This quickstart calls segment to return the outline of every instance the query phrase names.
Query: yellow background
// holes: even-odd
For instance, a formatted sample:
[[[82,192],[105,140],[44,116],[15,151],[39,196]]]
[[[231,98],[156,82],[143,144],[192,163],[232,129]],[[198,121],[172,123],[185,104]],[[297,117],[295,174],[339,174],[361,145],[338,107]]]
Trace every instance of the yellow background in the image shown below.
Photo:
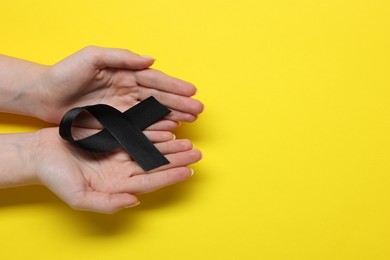
[[[390,259],[390,75],[390,2],[386,0],[295,0],[205,0],[187,1],[171,0],[127,1],[123,0],[65,1],[0,1],[0,52],[6,54],[50,65],[87,45],[125,48],[157,58],[156,68],[194,83],[199,89],[197,97],[205,103],[206,110],[196,123],[183,125],[177,136],[191,138],[204,153],[204,159],[194,166],[196,173],[190,181],[141,197],[141,206],[109,216],[73,211],[43,187],[34,187],[0,190],[0,226],[1,232],[0,259],[272,259]],[[1,114],[1,132],[31,131],[46,126],[41,121]]]

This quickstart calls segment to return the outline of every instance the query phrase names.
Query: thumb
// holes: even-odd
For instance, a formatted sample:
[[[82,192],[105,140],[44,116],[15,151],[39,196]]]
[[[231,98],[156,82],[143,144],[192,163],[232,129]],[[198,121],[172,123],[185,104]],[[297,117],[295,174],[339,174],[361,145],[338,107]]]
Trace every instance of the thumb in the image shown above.
[[[113,213],[123,208],[126,208],[136,206],[140,203],[137,197],[133,195],[126,193],[121,193],[115,194],[93,191],[79,192],[75,198],[68,204],[73,208],[77,210],[90,211],[99,212],[108,214]]]
[[[109,48],[105,48],[93,46],[89,46],[80,51],[85,54],[87,59],[91,59],[94,66],[99,69],[108,68],[127,69],[140,70],[145,69],[149,67],[154,63],[155,59],[151,57],[147,56],[142,56],[134,53],[128,50],[123,49]]]

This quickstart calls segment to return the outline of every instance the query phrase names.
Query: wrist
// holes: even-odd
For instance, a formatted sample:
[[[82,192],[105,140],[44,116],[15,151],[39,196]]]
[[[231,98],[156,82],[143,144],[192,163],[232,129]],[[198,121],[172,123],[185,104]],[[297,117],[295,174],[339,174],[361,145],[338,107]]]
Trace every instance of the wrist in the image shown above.
[[[55,68],[55,66],[45,66],[39,74],[36,81],[36,87],[35,94],[36,102],[38,109],[36,109],[34,113],[34,117],[38,118],[46,122],[58,124],[60,121],[64,112],[65,105],[63,100],[63,97],[67,95],[66,90],[63,86],[63,83],[58,83],[60,77],[58,72]],[[65,84],[69,83],[65,80]]]
[[[44,128],[37,131],[33,133],[30,137],[29,144],[28,144],[30,148],[28,152],[28,158],[30,159],[29,168],[29,173],[27,177],[31,180],[36,184],[44,184],[44,176],[46,172],[51,172],[56,170],[50,162],[50,158],[54,151],[58,148],[61,141],[58,132],[58,128],[54,127],[50,128]]]
[[[30,94],[33,99],[30,101],[36,106],[31,112],[31,116],[32,116],[46,122],[54,122],[51,116],[56,110],[55,106],[52,104],[56,102],[53,101],[48,90],[51,89],[48,80],[48,73],[50,69],[50,66],[44,66],[35,74],[37,75],[33,82],[34,88],[34,93]]]
[[[3,112],[18,114],[32,116],[39,114],[40,107],[39,96],[39,83],[41,76],[45,70],[46,66],[39,64],[6,56],[0,55],[0,67],[4,68],[6,69],[0,71],[0,111]]]
[[[5,187],[10,187],[31,185],[38,184],[38,181],[36,173],[36,163],[35,152],[37,144],[37,133],[23,133],[21,134],[6,134],[0,135],[0,150],[2,155],[0,159],[0,188]]]

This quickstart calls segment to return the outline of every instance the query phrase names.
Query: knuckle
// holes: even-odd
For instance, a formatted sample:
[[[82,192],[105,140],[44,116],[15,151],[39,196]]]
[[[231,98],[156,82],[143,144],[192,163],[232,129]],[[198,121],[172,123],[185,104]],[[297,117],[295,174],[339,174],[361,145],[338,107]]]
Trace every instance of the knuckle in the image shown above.
[[[87,59],[92,59],[94,61],[99,61],[101,57],[102,53],[102,49],[103,48],[92,45],[88,45],[90,46],[86,46],[82,51]]]
[[[93,52],[97,50],[98,49],[100,48],[94,45],[89,45],[87,46],[82,49],[82,50],[86,52]]]

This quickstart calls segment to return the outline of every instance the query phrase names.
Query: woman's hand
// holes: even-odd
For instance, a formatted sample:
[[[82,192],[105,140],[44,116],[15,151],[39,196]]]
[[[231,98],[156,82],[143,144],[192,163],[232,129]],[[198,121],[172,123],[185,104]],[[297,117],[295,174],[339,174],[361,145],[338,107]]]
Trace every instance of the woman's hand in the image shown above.
[[[92,153],[81,150],[67,143],[58,136],[58,128],[47,128],[37,132],[36,145],[31,152],[31,156],[36,175],[36,180],[47,187],[68,204],[75,209],[107,213],[113,213],[123,208],[135,206],[139,204],[136,194],[147,193],[185,180],[192,175],[192,171],[188,166],[200,160],[202,156],[198,150],[194,149],[191,142],[187,140],[173,140],[172,136],[158,134],[158,139],[151,137],[155,141],[161,141],[155,144],[171,163],[145,173],[129,156],[126,152],[120,150],[110,153]]]
[[[174,121],[192,122],[203,109],[202,103],[190,97],[196,93],[196,88],[190,83],[174,78],[154,69],[149,68],[154,62],[153,58],[138,55],[126,50],[95,47],[86,47],[56,64],[47,68],[41,75],[39,82],[39,90],[41,103],[40,118],[48,122],[59,123],[64,113],[72,107],[103,103],[110,105],[120,110],[124,111],[152,95],[173,111],[165,120],[154,126],[156,130],[173,130],[177,125]]]

